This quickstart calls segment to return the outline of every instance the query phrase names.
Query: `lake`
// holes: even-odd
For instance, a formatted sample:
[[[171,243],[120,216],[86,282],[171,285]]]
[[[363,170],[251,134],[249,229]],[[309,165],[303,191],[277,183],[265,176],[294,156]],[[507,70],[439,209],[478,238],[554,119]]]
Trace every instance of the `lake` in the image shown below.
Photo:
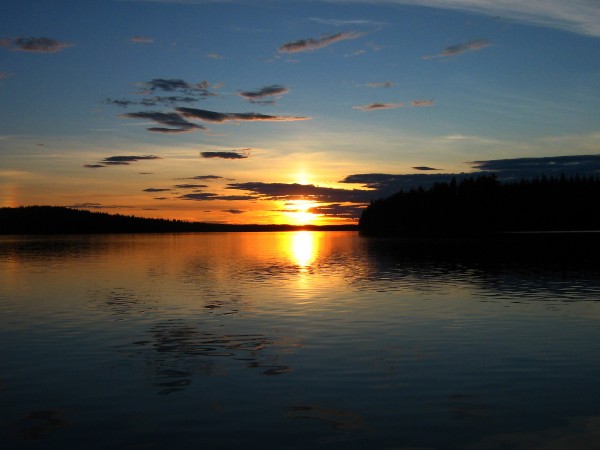
[[[22,449],[600,449],[600,268],[596,263],[569,258],[527,258],[442,251],[420,250],[419,244],[363,237],[353,232],[300,232],[280,233],[235,233],[63,236],[0,236],[0,438],[4,448]]]

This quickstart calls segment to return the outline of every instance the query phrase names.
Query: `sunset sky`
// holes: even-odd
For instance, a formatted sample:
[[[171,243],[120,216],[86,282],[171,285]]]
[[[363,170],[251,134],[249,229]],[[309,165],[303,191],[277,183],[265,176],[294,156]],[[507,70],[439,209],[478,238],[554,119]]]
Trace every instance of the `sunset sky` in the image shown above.
[[[600,4],[595,0],[297,0],[151,0],[19,1],[5,2],[0,21],[0,206],[55,205],[142,216],[229,223],[353,223],[369,200],[456,174],[490,170],[508,178],[533,175],[540,170],[600,173],[600,41]]]

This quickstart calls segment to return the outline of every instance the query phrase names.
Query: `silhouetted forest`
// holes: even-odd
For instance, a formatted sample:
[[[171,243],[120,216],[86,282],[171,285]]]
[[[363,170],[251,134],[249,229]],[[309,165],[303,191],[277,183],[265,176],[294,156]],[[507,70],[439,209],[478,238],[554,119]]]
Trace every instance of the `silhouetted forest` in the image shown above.
[[[495,175],[485,175],[474,178],[435,184],[429,189],[413,189],[406,192],[402,191],[390,197],[372,202],[363,212],[359,222],[359,228],[362,233],[376,235],[413,236],[473,236],[486,235],[502,232],[531,231],[579,231],[600,230],[600,177],[544,178],[509,183],[500,183]]]
[[[175,220],[142,218],[129,215],[112,214],[52,206],[28,206],[13,208],[0,208],[0,234],[82,234],[105,233],[144,233],[199,232],[234,231],[285,231],[308,230],[355,230],[357,226],[326,226],[260,225],[235,225],[194,222]]]

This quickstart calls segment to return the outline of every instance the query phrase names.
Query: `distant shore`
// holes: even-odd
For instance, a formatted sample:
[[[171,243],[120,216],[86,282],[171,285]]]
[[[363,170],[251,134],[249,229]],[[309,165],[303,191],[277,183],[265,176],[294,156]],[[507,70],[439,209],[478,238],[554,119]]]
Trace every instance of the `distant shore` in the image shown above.
[[[62,234],[147,233],[231,232],[262,232],[285,231],[358,231],[358,225],[301,225],[279,224],[268,225],[252,224],[243,224],[239,225],[202,222],[191,222],[176,220],[143,218],[118,214],[111,214],[54,206],[25,206],[13,208],[0,208],[0,235]]]

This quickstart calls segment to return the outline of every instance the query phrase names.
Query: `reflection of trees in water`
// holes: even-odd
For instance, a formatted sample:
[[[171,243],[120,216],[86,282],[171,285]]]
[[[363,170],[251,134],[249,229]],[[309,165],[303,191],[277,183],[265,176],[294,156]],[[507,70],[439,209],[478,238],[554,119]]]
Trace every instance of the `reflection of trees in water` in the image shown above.
[[[481,295],[488,297],[520,297],[530,299],[560,298],[567,301],[600,300],[600,261],[590,257],[581,246],[585,244],[575,238],[573,242],[579,246],[570,251],[568,239],[553,241],[550,237],[531,242],[521,239],[495,242],[483,240],[453,239],[419,239],[411,240],[368,238],[364,239],[366,265],[367,271],[358,272],[348,281],[360,289],[387,291],[395,291],[405,289],[431,291],[451,286],[464,286],[479,289]]]
[[[191,287],[195,301],[212,315],[219,316],[234,315],[252,310],[252,305],[245,298],[240,289],[240,285],[243,281],[243,277],[240,273],[240,269],[231,262],[223,265],[211,264],[203,259],[195,258],[186,262],[185,267],[180,276],[184,285]]]
[[[94,290],[90,295],[92,302],[99,307],[111,311],[114,315],[119,316],[123,319],[127,316],[134,315],[139,315],[157,308],[151,304],[150,299],[131,289],[120,287],[113,288],[105,288]]]
[[[250,334],[226,333],[208,330],[203,324],[194,324],[181,319],[174,319],[155,324],[149,331],[150,339],[134,342],[136,354],[144,358],[153,371],[156,378],[154,385],[160,389],[159,393],[163,395],[182,390],[191,385],[194,375],[221,375],[227,372],[227,365],[233,361],[238,361],[250,369],[259,369],[263,375],[279,375],[292,371],[291,367],[281,363],[276,348],[289,348],[300,344],[284,339],[279,340],[260,333]]]

